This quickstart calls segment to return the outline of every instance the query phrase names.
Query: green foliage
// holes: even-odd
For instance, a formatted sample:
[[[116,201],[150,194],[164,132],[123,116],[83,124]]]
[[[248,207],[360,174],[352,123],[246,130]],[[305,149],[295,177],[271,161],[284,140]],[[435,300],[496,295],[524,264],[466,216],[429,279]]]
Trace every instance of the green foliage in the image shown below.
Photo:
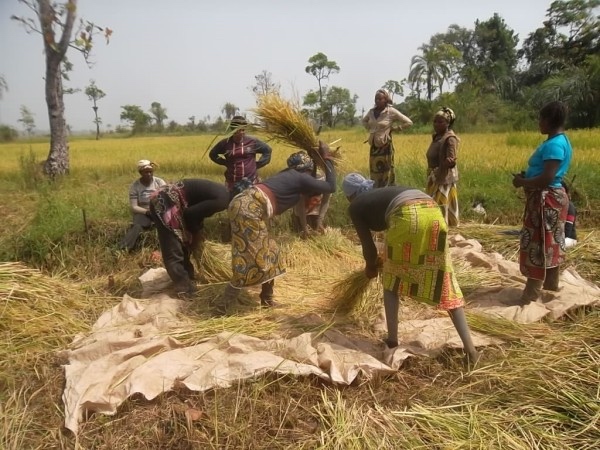
[[[32,135],[35,129],[35,125],[34,114],[25,106],[21,104],[20,113],[21,117],[18,120],[23,126],[26,131],[28,136]]]
[[[132,132],[132,134],[137,134],[146,131],[151,121],[151,116],[144,112],[140,106],[134,105],[125,105],[121,107],[123,111],[121,112],[120,119],[128,122]]]
[[[232,119],[239,111],[239,108],[235,105],[233,103],[227,102],[222,108],[221,112],[225,115],[225,119],[228,120]]]
[[[10,126],[6,125],[0,124],[0,142],[11,142],[17,139],[19,134],[17,130]]]
[[[158,131],[162,131],[164,127],[164,122],[168,117],[166,113],[166,108],[162,107],[162,105],[158,102],[151,102],[150,114],[154,117],[155,125]]]
[[[19,158],[20,174],[22,178],[22,186],[26,189],[33,189],[38,188],[47,182],[47,180],[44,176],[42,168],[42,164],[38,162],[31,146],[28,155],[21,154]]]

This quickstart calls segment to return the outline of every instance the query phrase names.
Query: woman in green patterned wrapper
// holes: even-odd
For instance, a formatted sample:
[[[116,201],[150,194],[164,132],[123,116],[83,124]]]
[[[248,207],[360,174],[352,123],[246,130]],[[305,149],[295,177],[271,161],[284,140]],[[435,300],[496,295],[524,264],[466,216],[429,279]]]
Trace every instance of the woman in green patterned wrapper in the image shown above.
[[[388,93],[385,90],[381,89],[375,93],[375,105],[367,114],[362,121],[364,125],[369,131],[369,135],[368,142],[370,146],[370,156],[369,160],[370,176],[374,183],[374,187],[394,186],[395,182],[394,149],[392,138],[392,132],[397,132],[412,126],[413,122],[406,116],[390,105],[393,104]]]
[[[469,361],[473,364],[480,358],[472,340],[464,309],[463,295],[455,276],[447,242],[448,228],[438,206],[431,197],[419,190],[410,187],[396,186],[373,189],[373,182],[356,173],[350,173],[343,179],[342,190],[350,202],[349,214],[361,242],[365,264],[365,275],[369,278],[375,278],[381,268],[383,273],[383,297],[388,333],[385,343],[390,349],[398,346],[399,295],[408,296],[416,300],[436,305],[438,309],[447,311],[462,342]],[[379,257],[372,236],[372,232],[384,231],[386,253],[384,262]]]
[[[459,211],[457,189],[458,174],[457,163],[457,154],[460,141],[452,129],[453,124],[456,118],[454,110],[443,106],[434,116],[433,125],[434,130],[432,141],[426,154],[428,170],[426,193],[432,197],[439,205],[446,221],[449,226],[459,226]]]

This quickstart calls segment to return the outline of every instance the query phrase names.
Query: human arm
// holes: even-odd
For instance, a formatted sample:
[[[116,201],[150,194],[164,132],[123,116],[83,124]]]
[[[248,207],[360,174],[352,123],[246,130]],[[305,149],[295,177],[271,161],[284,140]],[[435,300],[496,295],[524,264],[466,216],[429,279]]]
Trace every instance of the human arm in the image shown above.
[[[369,122],[370,110],[362,119],[362,121],[361,121],[363,125],[366,129],[369,129]]]
[[[542,189],[547,188],[554,179],[560,165],[561,161],[551,159],[546,161],[545,159],[542,173],[537,176],[529,178],[525,178],[524,173],[513,174],[513,186],[518,188],[521,187],[532,189]]]
[[[391,130],[398,132],[410,127],[413,125],[413,121],[408,117],[396,109],[390,107],[390,112],[392,116],[392,121]]]
[[[300,234],[301,238],[305,239],[308,235],[307,221],[306,216],[306,207],[305,200],[304,196],[300,196],[298,203],[294,207],[294,214],[298,217],[300,224]]]
[[[215,145],[209,152],[209,157],[213,162],[217,164],[227,166],[227,160],[225,155],[226,151],[226,146],[227,140],[222,140]]]
[[[264,142],[257,139],[256,142],[256,153],[262,156],[256,161],[256,165],[257,169],[259,169],[269,164],[271,159],[272,149],[269,145]]]
[[[132,213],[132,214],[136,214],[149,215],[149,210],[138,205],[137,195],[134,199],[130,197],[130,209]]]
[[[362,250],[365,263],[365,275],[369,278],[373,278],[377,276],[378,269],[381,265],[381,262],[378,257],[377,247],[374,242],[372,234],[364,215],[368,212],[358,204],[353,202],[349,209],[350,217],[361,243]]]
[[[129,189],[128,197],[129,199],[130,210],[134,216],[136,214],[148,215],[148,209],[143,207],[139,205],[139,201],[141,193],[138,187],[142,185],[137,181],[132,183]]]
[[[325,164],[327,168],[325,178],[325,180],[320,180],[316,179],[311,175],[307,173],[302,176],[302,187],[301,185],[302,194],[321,194],[334,193],[336,189],[336,171],[333,162],[329,159],[325,159]]]
[[[324,229],[323,224],[325,216],[328,210],[330,204],[331,194],[327,193],[323,195],[317,220],[317,231],[318,231],[322,232]]]

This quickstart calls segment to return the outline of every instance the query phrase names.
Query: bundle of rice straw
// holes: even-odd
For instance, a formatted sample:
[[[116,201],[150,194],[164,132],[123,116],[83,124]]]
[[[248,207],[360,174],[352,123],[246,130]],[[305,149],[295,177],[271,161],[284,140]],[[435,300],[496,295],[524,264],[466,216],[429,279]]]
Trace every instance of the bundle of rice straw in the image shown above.
[[[366,277],[364,270],[358,270],[339,280],[332,285],[332,306],[335,311],[345,313],[349,313],[359,306],[366,294],[372,280]]]
[[[259,122],[259,128],[266,133],[271,135],[276,139],[298,148],[305,150],[320,168],[326,171],[328,170],[324,161],[318,151],[319,141],[308,118],[300,111],[299,107],[275,94],[267,94],[260,97],[258,101],[258,106],[253,110]]]
[[[219,250],[219,245],[206,241],[193,250],[192,254],[202,278],[208,283],[218,283],[228,281],[232,278],[231,257],[224,254],[225,252]]]

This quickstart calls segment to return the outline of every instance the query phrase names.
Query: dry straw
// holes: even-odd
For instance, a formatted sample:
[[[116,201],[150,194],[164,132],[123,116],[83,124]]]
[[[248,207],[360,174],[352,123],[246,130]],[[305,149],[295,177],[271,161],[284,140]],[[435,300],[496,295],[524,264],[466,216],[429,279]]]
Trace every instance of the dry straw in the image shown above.
[[[259,98],[258,105],[254,110],[259,123],[259,128],[266,133],[271,135],[276,139],[298,148],[305,150],[318,166],[327,171],[325,163],[318,151],[319,145],[318,139],[309,120],[301,111],[299,107],[275,94],[267,94]]]
[[[350,313],[363,306],[365,298],[371,284],[372,280],[367,278],[363,270],[353,272],[337,281],[332,284],[331,296],[332,300],[331,305],[334,310],[343,313]]]
[[[210,283],[218,283],[228,281],[232,278],[231,255],[225,246],[216,244],[206,240],[202,245],[198,246],[192,253],[203,281]]]

